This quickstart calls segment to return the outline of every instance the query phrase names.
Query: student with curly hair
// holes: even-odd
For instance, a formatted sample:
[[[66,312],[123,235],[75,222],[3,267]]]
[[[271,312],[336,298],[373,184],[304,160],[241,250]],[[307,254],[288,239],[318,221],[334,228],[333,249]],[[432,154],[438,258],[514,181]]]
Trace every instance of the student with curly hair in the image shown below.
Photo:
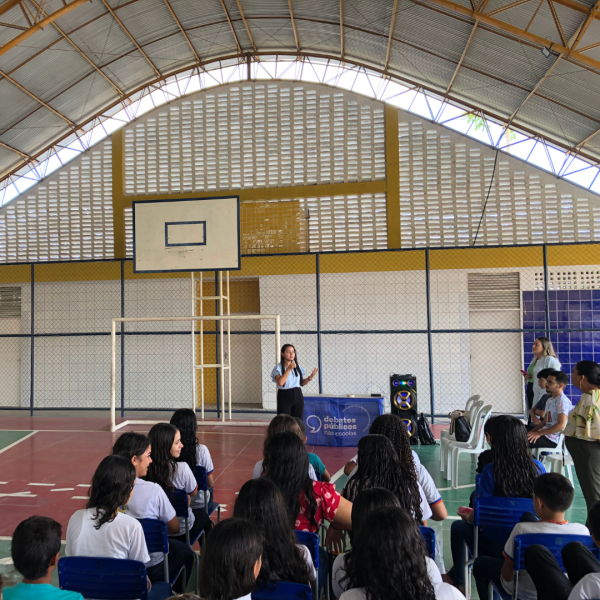
[[[256,580],[261,570],[261,558],[263,547],[262,535],[257,525],[249,520],[234,517],[218,523],[209,535],[203,555],[200,579],[200,595],[203,600],[251,600],[251,594],[256,586]]]
[[[152,462],[149,466],[147,475],[143,478],[148,482],[158,483],[168,496],[175,489],[183,489],[192,499],[197,493],[197,482],[188,464],[184,462],[177,462],[182,450],[181,434],[175,426],[165,423],[160,423],[153,426],[149,433],[149,437],[152,448]],[[191,507],[188,510],[188,525],[190,529],[190,537],[195,537],[202,530],[209,533],[212,523],[205,510]],[[186,542],[184,517],[178,517],[180,527],[179,534],[171,535],[178,541]]]
[[[425,546],[416,522],[409,513],[397,507],[379,508],[368,514],[356,532],[352,550],[347,556],[345,561],[347,572],[347,590],[340,596],[342,600],[465,600],[455,587],[439,582],[433,584]]]
[[[72,516],[67,527],[65,556],[78,556],[101,557],[136,560],[147,564],[150,560],[142,527],[136,519],[120,511],[121,507],[126,506],[130,501],[134,488],[136,473],[132,462],[122,456],[113,454],[103,459],[94,473],[89,491],[89,499],[86,509],[76,511]],[[156,583],[152,586],[148,580],[149,598],[155,600],[167,598],[171,592],[170,587],[165,581]]]
[[[212,501],[214,478],[214,468],[211,455],[209,449],[204,445],[199,443],[197,436],[197,418],[195,412],[190,409],[178,409],[171,418],[170,423],[178,429],[181,435],[181,441],[183,445],[180,456],[175,460],[178,462],[183,462],[187,463],[193,474],[197,465],[205,468],[207,475],[207,485],[209,489],[208,499],[210,507]],[[191,509],[204,508],[204,494],[198,494],[191,499]]]
[[[476,497],[485,497],[498,496],[520,498],[533,498],[533,489],[536,478],[545,472],[544,465],[532,457],[529,446],[526,427],[519,419],[508,415],[501,415],[495,418],[492,436],[492,452],[493,460],[483,468],[476,493]],[[458,513],[462,520],[453,521],[451,528],[451,545],[453,565],[449,572],[443,576],[446,582],[456,585],[461,589],[464,585],[464,559],[463,541],[471,550],[473,542],[473,513],[466,517],[464,513]],[[486,527],[479,532],[479,556],[500,557],[509,534],[505,528]]]
[[[306,547],[297,543],[284,500],[277,486],[271,481],[262,478],[246,482],[242,487],[235,503],[234,516],[250,520],[258,526],[263,536],[262,566],[257,580],[264,582],[285,581],[306,584],[315,579],[316,574],[310,553]]]
[[[418,481],[415,473],[414,466],[400,461],[389,439],[382,435],[371,434],[360,439],[358,445],[358,465],[356,473],[352,478],[348,480],[341,495],[351,502],[364,490],[374,487],[379,487],[390,490],[398,499],[401,507],[414,517],[419,524],[431,517],[432,513],[422,488]]]

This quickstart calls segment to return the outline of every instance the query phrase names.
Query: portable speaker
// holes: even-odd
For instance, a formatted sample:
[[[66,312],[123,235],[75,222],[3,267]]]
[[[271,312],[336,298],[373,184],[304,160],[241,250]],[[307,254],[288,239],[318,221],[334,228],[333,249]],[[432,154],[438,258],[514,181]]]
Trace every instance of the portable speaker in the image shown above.
[[[412,444],[418,444],[418,423],[417,386],[417,380],[415,376],[410,374],[400,375],[394,374],[390,376],[390,387],[391,413],[402,417],[407,427]]]

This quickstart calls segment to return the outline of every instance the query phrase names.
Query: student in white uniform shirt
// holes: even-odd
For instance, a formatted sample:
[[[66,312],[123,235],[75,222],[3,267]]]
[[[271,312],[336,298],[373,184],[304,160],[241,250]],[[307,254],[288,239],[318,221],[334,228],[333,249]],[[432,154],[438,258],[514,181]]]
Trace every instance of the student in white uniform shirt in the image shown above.
[[[209,507],[212,505],[212,494],[214,482],[214,468],[210,452],[207,446],[200,444],[197,435],[197,418],[195,412],[190,409],[178,409],[171,418],[170,423],[178,429],[181,435],[181,441],[183,445],[182,450],[177,462],[186,462],[194,474],[195,466],[201,466],[206,470],[208,491],[206,495]],[[204,494],[199,490],[198,494],[192,498],[191,505],[191,509],[204,508]]]
[[[304,440],[301,430],[295,418],[287,414],[281,414],[274,417],[269,424],[263,445],[263,457],[266,456],[266,450],[272,437],[277,433],[284,432],[291,432],[297,435],[300,439]],[[253,480],[261,477],[263,473],[263,460],[259,460],[256,464],[253,471]],[[310,479],[317,482],[317,478],[313,466],[309,464],[308,468],[308,472]]]
[[[579,542],[570,542],[563,547],[561,553],[564,566],[567,572],[566,576],[552,554],[545,546],[537,545],[530,546],[525,552],[525,566],[536,588],[538,598],[542,599],[549,598],[553,600],[597,600],[600,596],[600,563],[596,557],[589,549]],[[596,546],[600,546],[600,501],[592,506],[588,514],[588,525],[591,531],[591,535]]]
[[[149,437],[152,448],[152,462],[144,479],[150,482],[156,483],[168,494],[174,489],[184,490],[190,497],[190,501],[198,493],[196,479],[187,463],[183,462],[176,462],[180,455],[182,450],[181,434],[175,426],[165,423],[160,423],[153,426],[149,433]],[[204,509],[188,507],[188,509],[188,525],[190,529],[190,538],[194,537],[203,529],[207,534],[213,525]],[[186,541],[185,530],[185,521],[183,517],[177,517],[180,525],[179,534],[171,534],[175,539],[184,542]]]
[[[297,543],[287,507],[279,488],[270,480],[261,478],[246,482],[240,490],[235,503],[234,517],[249,519],[258,526],[263,536],[262,566],[258,578],[259,582],[269,582],[284,581],[309,585],[316,577],[316,572],[311,555],[307,547]]]
[[[340,600],[396,600],[463,600],[464,596],[454,587],[440,581],[440,573],[429,566],[426,549],[416,522],[409,513],[398,507],[378,508],[368,514],[355,534],[352,551],[346,556],[345,565],[347,570],[346,591],[341,595]]]
[[[558,473],[545,473],[535,479],[533,490],[533,506],[540,521],[534,521],[525,518],[513,528],[504,549],[504,558],[480,556],[475,559],[473,571],[480,597],[486,598],[489,582],[493,581],[496,586],[501,586],[507,593],[513,595],[514,587],[513,553],[515,536],[522,534],[589,535],[589,530],[585,525],[568,522],[565,518],[565,513],[571,506],[574,495],[573,487],[567,478]],[[518,583],[518,600],[537,600],[536,588],[528,571],[522,568],[519,572]],[[550,597],[554,600],[557,596],[553,592],[552,596],[541,596],[539,600],[545,600]]]
[[[147,564],[150,560],[142,527],[136,519],[119,511],[121,507],[127,505],[133,493],[136,473],[132,463],[122,456],[110,455],[102,460],[93,476],[89,492],[90,498],[85,509],[76,511],[72,516],[67,527],[65,555],[72,556],[101,557],[134,560]],[[162,582],[153,585],[148,581],[150,600],[160,600],[169,597],[171,591],[168,583]]]
[[[261,557],[263,545],[262,536],[257,526],[252,521],[233,517],[222,521],[216,525],[209,535],[203,556],[200,579],[200,595],[203,600],[251,600],[251,594],[256,587],[256,581],[261,569]]]
[[[134,492],[129,502],[125,508],[125,513],[137,519],[153,519],[165,521],[169,534],[178,534],[180,526],[174,508],[163,490],[158,484],[146,481],[141,478],[147,475],[148,467],[152,463],[151,452],[151,446],[149,438],[142,434],[133,432],[127,432],[119,437],[112,450],[113,454],[122,456],[133,463],[136,474]],[[169,539],[169,567],[170,575],[174,576],[185,564],[186,569],[187,581],[178,580],[176,586],[177,591],[183,592],[192,573],[194,562],[194,553],[185,542]],[[146,565],[147,574],[152,583],[164,580],[163,553],[150,553],[150,560]]]

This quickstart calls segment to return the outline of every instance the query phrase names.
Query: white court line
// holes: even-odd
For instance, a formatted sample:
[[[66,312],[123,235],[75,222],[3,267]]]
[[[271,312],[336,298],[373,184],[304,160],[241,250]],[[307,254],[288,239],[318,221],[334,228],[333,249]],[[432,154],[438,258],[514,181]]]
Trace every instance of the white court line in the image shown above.
[[[438,491],[448,491],[454,489],[463,489],[475,487],[475,483],[471,484],[469,484],[457,486],[456,488],[449,487],[443,488],[438,488]]]
[[[70,499],[87,500],[89,500],[89,497],[85,496],[74,496]]]
[[[29,435],[22,438],[17,443],[29,437],[35,433],[42,432],[71,433],[101,433],[114,435],[110,431],[96,430],[58,430],[36,430]],[[226,435],[249,436],[263,435],[261,433],[240,433],[217,431],[197,431],[200,433],[207,435]],[[32,431],[29,429],[25,429],[21,430],[12,428],[8,429],[4,429],[0,428],[0,432],[5,431],[15,432],[24,431]],[[0,451],[1,452],[10,448],[12,445]]]
[[[28,498],[32,498],[37,497],[37,495],[31,494],[29,493],[31,492],[18,492],[16,493],[0,493],[0,497],[13,497]]]
[[[0,482],[0,485],[4,485],[8,483],[9,482]]]
[[[31,437],[36,434],[39,430],[30,431],[32,430],[5,430],[8,431],[29,431],[31,432],[27,435],[18,440],[11,444],[1,449],[0,450],[0,454],[3,453],[12,448],[21,442]]]
[[[12,536],[0,536],[0,541],[10,541],[12,540]],[[64,545],[66,544],[66,540],[61,540],[61,544]]]
[[[51,487],[55,485],[54,483],[28,483],[29,486],[38,486]]]
[[[91,487],[91,484],[77,484],[77,487]]]
[[[56,488],[49,491],[53,492],[70,491],[74,491],[75,488]]]
[[[345,465],[335,473],[331,478],[331,482],[335,485],[335,484],[340,477],[344,474],[344,471]],[[357,459],[357,455],[356,454],[351,460],[355,461],[355,463]]]
[[[8,557],[0,559],[0,565],[12,565],[13,563],[13,561],[11,557]]]

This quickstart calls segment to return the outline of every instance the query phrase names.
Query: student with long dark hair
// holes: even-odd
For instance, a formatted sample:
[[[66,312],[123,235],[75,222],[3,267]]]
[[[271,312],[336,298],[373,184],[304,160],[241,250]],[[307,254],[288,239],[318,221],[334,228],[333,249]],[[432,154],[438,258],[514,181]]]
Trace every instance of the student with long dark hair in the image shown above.
[[[149,437],[152,448],[152,462],[149,466],[145,480],[158,484],[168,496],[175,489],[183,489],[191,498],[197,494],[197,482],[188,464],[184,462],[177,462],[182,450],[181,434],[175,426],[165,423],[160,423],[153,426],[149,433]],[[203,529],[208,533],[212,524],[205,510],[189,507],[188,512],[188,524],[190,528],[190,537],[194,537]],[[184,542],[186,541],[185,530],[185,521],[183,517],[177,517],[180,525],[179,535],[172,535],[175,539]]]
[[[103,459],[94,473],[89,491],[89,499],[86,509],[75,511],[68,523],[66,538],[65,556],[79,556],[102,557],[136,560],[147,564],[150,560],[142,527],[136,519],[121,512],[120,508],[128,504],[133,493],[136,475],[135,469],[131,461],[119,455],[110,455]],[[164,582],[154,584],[148,597],[155,599],[166,598],[170,595],[170,586]]]
[[[298,364],[295,348],[292,344],[284,344],[281,350],[281,361],[274,368],[271,375],[273,381],[277,386],[277,414],[288,414],[302,419],[303,415],[304,401],[301,387],[306,385],[313,380],[318,371],[315,367],[310,376],[306,376],[304,368]]]
[[[456,600],[464,598],[454,587],[443,583],[432,583],[425,546],[416,522],[410,514],[398,507],[379,508],[368,514],[354,536],[353,548],[345,560],[348,577],[346,590],[341,596],[341,600]]]
[[[580,400],[568,416],[567,425],[564,431],[566,446],[572,456],[579,483],[589,511],[596,502],[600,501],[600,365],[592,361],[580,361],[573,367],[572,382],[582,393]]]
[[[235,504],[234,516],[247,519],[255,523],[261,531],[263,538],[262,565],[258,580],[268,582],[283,581],[307,584],[314,580],[316,575],[310,553],[305,546],[297,544],[286,506],[278,488],[272,481],[262,478],[246,482],[241,488]]]
[[[545,473],[545,468],[540,462],[532,457],[527,438],[526,426],[517,418],[507,415],[500,415],[495,418],[492,434],[492,452],[493,460],[483,468],[476,493],[476,497],[487,497],[496,496],[520,498],[533,498],[533,487],[535,479],[541,474]],[[471,550],[473,542],[473,513],[467,516],[460,512],[461,520],[454,521],[451,526],[451,545],[453,565],[449,572],[443,576],[444,581],[456,585],[461,589],[464,585],[464,556],[463,541]],[[505,528],[486,527],[479,534],[479,555],[483,556],[500,557],[509,534]]]
[[[178,409],[171,418],[170,423],[176,427],[180,432],[183,446],[177,462],[186,462],[194,474],[196,465],[205,468],[207,475],[207,483],[209,490],[209,507],[211,503],[212,490],[214,483],[214,468],[211,456],[208,447],[199,443],[197,436],[197,418],[195,412],[190,409]],[[199,493],[192,498],[191,505],[192,509],[199,508],[204,508],[204,494]]]
[[[251,594],[256,586],[256,581],[261,569],[261,557],[263,546],[262,536],[257,525],[249,520],[234,517],[223,521],[217,524],[209,535],[203,555],[200,580],[200,594],[203,600],[251,600]]]
[[[431,510],[416,476],[413,464],[404,463],[400,461],[390,441],[385,436],[371,434],[360,439],[358,445],[358,465],[356,473],[347,483],[341,495],[352,502],[364,490],[374,487],[379,487],[390,490],[398,499],[401,507],[414,517],[419,524],[431,517]]]
[[[136,475],[133,495],[125,509],[126,513],[137,519],[155,519],[164,521],[167,526],[167,532],[171,534],[178,534],[180,526],[174,508],[163,490],[158,484],[143,480],[152,461],[151,454],[151,446],[149,438],[143,434],[132,432],[127,432],[120,436],[113,447],[112,454],[122,456],[133,463]],[[169,539],[169,565],[170,575],[174,576],[185,564],[188,581],[192,573],[194,561],[194,553],[185,542]],[[150,553],[150,560],[146,565],[147,575],[152,582],[158,582],[164,580],[164,566],[162,553]],[[177,581],[181,591],[184,591],[186,582]]]

